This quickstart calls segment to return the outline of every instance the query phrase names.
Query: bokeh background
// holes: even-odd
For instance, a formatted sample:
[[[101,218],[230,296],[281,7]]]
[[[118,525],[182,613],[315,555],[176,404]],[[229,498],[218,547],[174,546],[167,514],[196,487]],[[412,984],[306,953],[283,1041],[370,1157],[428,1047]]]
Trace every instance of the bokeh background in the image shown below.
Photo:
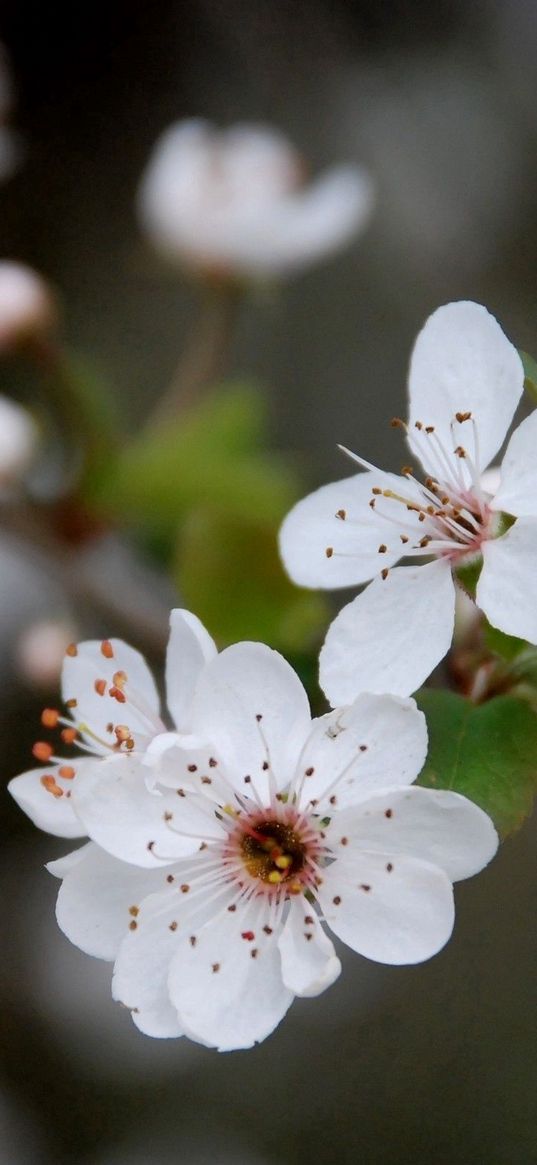
[[[138,179],[157,134],[177,117],[202,115],[224,124],[243,119],[269,121],[288,133],[316,169],[344,159],[364,163],[376,179],[377,205],[370,229],[344,253],[243,307],[232,355],[232,369],[258,378],[270,395],[273,445],[293,451],[314,484],[346,472],[334,447],[342,440],[376,461],[399,467],[402,453],[387,422],[404,408],[405,375],[411,343],[429,311],[454,298],[474,298],[490,307],[518,346],[537,353],[537,105],[536,100],[537,10],[529,0],[393,0],[294,0],[157,0],[153,4],[96,0],[91,6],[31,5],[24,0],[2,0],[0,34],[10,52],[19,95],[14,120],[25,144],[25,163],[0,193],[0,253],[36,266],[62,290],[69,338],[105,368],[130,425],[144,417],[171,374],[193,319],[192,289],[158,265],[138,233],[133,204]],[[38,834],[3,794],[0,864],[0,1160],[9,1165],[146,1165],[352,1163],[379,1165],[524,1165],[535,1160],[535,824],[529,821],[478,879],[457,888],[457,930],[447,949],[425,967],[383,968],[346,954],[342,979],[321,999],[297,1002],[275,1036],[254,1050],[220,1056],[184,1041],[150,1042],[109,999],[110,969],[72,949],[54,925],[55,884],[42,865],[69,846]],[[51,566],[4,537],[0,581],[0,721],[3,781],[27,766],[40,708],[53,692],[38,693],[12,666],[15,629],[44,614],[74,617]],[[169,593],[164,583],[147,620],[163,619]],[[85,628],[108,633],[87,609]]]

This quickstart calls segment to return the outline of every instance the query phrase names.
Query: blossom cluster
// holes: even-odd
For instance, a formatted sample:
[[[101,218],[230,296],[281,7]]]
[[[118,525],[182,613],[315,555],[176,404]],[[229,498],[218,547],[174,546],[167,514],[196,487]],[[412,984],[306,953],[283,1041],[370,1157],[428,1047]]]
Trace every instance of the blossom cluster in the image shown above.
[[[68,647],[61,679],[67,716],[46,708],[42,723],[82,754],[66,762],[46,739],[34,745],[34,755],[45,765],[13,779],[9,790],[38,826],[59,836],[89,838],[85,845],[48,866],[62,881],[57,906],[58,923],[70,940],[92,956],[114,961],[113,992],[142,1031],[155,1037],[185,1036],[221,1050],[248,1047],[266,1037],[280,1021],[295,996],[315,996],[331,985],[340,973],[340,962],[326,928],[360,955],[389,964],[417,963],[435,954],[449,938],[454,920],[452,882],[478,872],[496,852],[497,836],[488,815],[461,795],[414,786],[428,749],[425,719],[411,698],[364,693],[348,704],[312,720],[303,685],[282,656],[260,643],[239,643],[220,652],[196,616],[180,609],[172,613],[166,672],[167,704],[175,726],[170,732],[161,718],[157,688],[142,656],[121,641],[87,642]]]
[[[260,642],[241,642],[220,651],[198,617],[186,610],[173,610],[166,666],[166,711],[144,657],[120,640],[88,641],[68,646],[61,673],[65,714],[47,707],[41,719],[46,732],[58,732],[69,756],[59,755],[48,736],[33,745],[39,766],[11,780],[10,792],[37,826],[59,837],[87,839],[81,847],[48,866],[60,880],[57,921],[69,939],[90,955],[114,962],[112,995],[127,1008],[140,1031],[155,1037],[185,1036],[221,1050],[249,1047],[272,1033],[296,996],[316,996],[334,983],[342,967],[330,934],[364,957],[388,964],[417,963],[439,952],[451,934],[454,918],[452,883],[480,871],[495,854],[498,838],[488,814],[463,795],[416,785],[427,754],[427,725],[412,695],[450,648],[457,586],[465,586],[493,627],[537,645],[537,602],[533,581],[537,564],[537,411],[523,420],[510,438],[494,488],[488,467],[500,451],[522,395],[524,374],[519,355],[484,307],[463,301],[436,310],[418,337],[411,360],[408,421],[395,420],[425,478],[406,465],[399,475],[380,470],[352,452],[363,472],[318,490],[295,506],[282,525],[279,549],[293,580],[314,589],[369,583],[334,619],[320,655],[320,680],[331,710],[312,719],[304,687],[284,657]],[[208,130],[196,125],[188,130],[189,149],[206,150]],[[231,144],[240,159],[241,138]]]

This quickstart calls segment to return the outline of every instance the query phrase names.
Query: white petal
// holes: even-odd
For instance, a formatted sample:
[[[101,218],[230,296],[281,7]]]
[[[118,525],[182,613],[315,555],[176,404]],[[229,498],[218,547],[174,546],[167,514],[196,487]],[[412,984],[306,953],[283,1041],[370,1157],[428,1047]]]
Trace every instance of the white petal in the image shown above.
[[[397,567],[390,571],[386,579],[377,578],[356,598],[342,610],[330,626],[320,657],[320,684],[333,707],[349,704],[364,690],[380,693],[385,692],[405,696],[417,690],[448,650],[453,635],[455,594],[449,563],[440,559],[425,565]]]
[[[29,771],[14,778],[8,783],[8,789],[18,804],[38,828],[56,836],[71,838],[83,837],[87,832],[74,810],[72,795],[75,780],[62,778],[59,774],[60,766],[53,764]],[[62,790],[62,796],[56,796],[47,790],[42,783],[42,777],[52,776],[57,787]],[[73,766],[77,772],[83,772],[88,766],[93,767],[99,761],[76,758]]]
[[[451,882],[443,871],[431,864],[401,854],[393,863],[378,853],[355,852],[336,862],[326,870],[324,882],[317,892],[325,919],[336,935],[357,952],[376,961],[396,965],[420,962],[432,956],[445,945],[453,929],[454,909]]]
[[[490,818],[470,800],[454,792],[414,787],[406,789],[394,788],[365,802],[358,807],[334,814],[329,830],[330,846],[342,856],[359,849],[392,856],[396,865],[396,855],[405,855],[429,862],[439,867],[454,881],[470,877],[487,865],[497,850],[498,838]]]
[[[337,957],[332,943],[325,933],[316,915],[303,897],[291,899],[287,919],[278,942],[281,958],[283,983],[296,995],[306,997],[316,996],[332,985],[341,972],[341,963]]]
[[[330,589],[363,583],[376,575],[381,568],[393,565],[401,555],[402,547],[397,530],[369,505],[373,488],[394,488],[394,481],[408,488],[405,481],[380,471],[376,473],[365,472],[322,487],[296,504],[286,517],[280,532],[280,553],[286,569],[293,581],[300,585]],[[400,504],[382,499],[383,508],[405,523],[408,511]],[[390,549],[379,555],[379,546],[387,543]],[[327,557],[327,549],[334,552]]]
[[[64,876],[57,900],[56,915],[59,926],[70,941],[91,956],[112,961],[117,955],[121,941],[136,922],[136,914],[141,900],[149,894],[165,888],[166,874],[162,869],[154,870],[142,869],[117,860],[94,844],[89,844],[79,851]]]
[[[268,934],[263,928],[268,925],[270,912],[265,898],[245,905],[239,902],[233,914],[225,908],[195,934],[195,945],[191,943],[189,935],[183,935],[171,964],[168,983],[171,998],[188,1034],[222,1051],[249,1047],[267,1037],[283,1017],[293,999],[293,993],[283,985],[276,930]]]
[[[301,758],[298,777],[302,784],[301,805],[305,805],[314,798],[319,811],[335,806],[339,809],[353,805],[389,786],[401,785],[407,786],[413,782],[422,768],[427,752],[427,730],[425,718],[412,699],[362,693],[350,707],[333,711],[313,722],[312,731]]]
[[[501,510],[517,517],[537,517],[537,409],[530,416],[523,420],[510,438],[501,467],[500,485],[491,505],[493,510]]]
[[[507,634],[525,639],[537,645],[537,519],[519,518],[503,537],[486,542],[483,547],[483,566],[476,590],[476,601],[491,624]]]
[[[368,175],[358,167],[340,166],[329,171],[308,186],[266,208],[264,224],[261,213],[250,217],[241,235],[238,215],[234,235],[230,234],[228,245],[234,243],[235,259],[246,273],[261,275],[296,270],[337,250],[363,229],[370,215],[373,202],[373,187]]]
[[[159,698],[153,678],[142,656],[135,650],[120,640],[113,639],[109,641],[112,654],[109,659],[103,654],[101,641],[88,641],[77,644],[76,655],[66,654],[62,671],[62,694],[64,702],[75,699],[77,704],[72,713],[76,725],[87,725],[93,734],[98,737],[103,751],[107,746],[116,744],[116,738],[109,725],[127,725],[139,749],[158,731],[163,729],[159,714]],[[107,693],[114,686],[114,675],[122,671],[127,678],[123,687],[124,701],[118,701]],[[99,695],[95,686],[101,679],[106,682],[105,695]]]
[[[300,751],[310,728],[311,720],[307,696],[295,672],[279,654],[260,643],[239,643],[228,648],[209,664],[201,674],[192,709],[192,731],[212,740],[216,762],[223,763],[227,776],[237,790],[244,792],[244,776],[250,776],[251,786],[265,804],[269,804],[271,790],[284,788],[293,775]]]
[[[171,891],[151,895],[140,904],[140,912],[136,919],[137,928],[128,933],[121,944],[115,965],[112,986],[112,997],[131,1010],[133,1021],[142,1032],[156,1038],[170,1038],[182,1035],[184,1031],[169,997],[167,979],[170,961],[177,947],[176,920],[177,892],[173,886]]]
[[[121,756],[97,762],[76,782],[73,792],[73,802],[89,836],[112,855],[124,861],[149,868],[175,861],[178,857],[197,851],[201,839],[220,836],[220,829],[216,821],[213,826],[211,818],[191,802],[170,793],[165,795],[148,791],[145,782],[145,767],[134,757]],[[182,828],[195,836],[180,836],[174,829],[176,813],[180,817]]]
[[[200,674],[207,662],[217,655],[216,645],[198,618],[187,610],[176,609],[171,611],[170,622],[170,636],[168,644],[166,662],[166,679],[167,705],[177,727],[187,731],[189,712],[196,684]]]
[[[446,448],[453,449],[450,425],[457,412],[471,411],[478,428],[480,453],[480,470],[485,469],[502,445],[523,390],[524,374],[520,357],[492,315],[481,305],[465,301],[446,304],[431,315],[417,338],[411,359],[409,377],[409,418],[411,426],[417,421],[434,426]],[[455,444],[467,444],[472,455],[473,445],[466,422],[457,427]]]
[[[205,854],[197,854],[192,860],[181,862],[165,871],[167,887],[164,892],[152,894],[143,900],[135,920],[137,924],[123,940],[115,965],[112,989],[113,997],[131,1009],[134,1022],[147,1035],[158,1037],[171,1037],[183,1034],[184,1028],[170,999],[167,983],[171,959],[187,940],[189,945],[201,927],[232,901],[234,893],[214,872],[214,850]]]
[[[93,842],[88,842],[77,849],[66,854],[59,858],[46,863],[46,869],[55,877],[61,879],[65,878],[67,874],[71,872],[79,862],[83,861],[86,855],[93,846]]]

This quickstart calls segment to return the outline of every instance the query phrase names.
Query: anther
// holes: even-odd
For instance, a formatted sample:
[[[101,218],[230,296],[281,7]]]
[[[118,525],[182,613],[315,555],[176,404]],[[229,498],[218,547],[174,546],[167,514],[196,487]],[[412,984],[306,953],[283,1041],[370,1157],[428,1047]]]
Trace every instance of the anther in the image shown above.
[[[425,432],[429,435],[435,432],[435,427],[431,425],[427,426],[426,425]]]
[[[465,412],[458,412],[455,414],[457,422],[462,423],[472,418],[472,414],[470,410]]]
[[[332,557],[334,552],[333,547],[327,547],[325,551],[326,556],[327,558],[331,558]]]
[[[126,697],[123,691],[119,687],[115,686],[111,686],[109,689],[109,693],[110,697],[115,698],[117,702],[122,703],[126,703]]]
[[[105,658],[110,659],[114,657],[113,647],[109,640],[103,640],[100,649],[102,654]]]
[[[61,732],[61,738],[65,744],[72,744],[76,740],[77,734],[77,728],[64,728]]]
[[[272,884],[278,884],[282,882],[284,875],[277,870],[274,870],[269,873],[268,878],[268,882]]]
[[[64,792],[58,784],[53,775],[46,775],[40,778],[40,782],[47,792],[51,793],[55,798],[59,798],[63,796]]]
[[[381,572],[381,576],[384,581],[388,577],[389,571],[386,567]]]
[[[383,491],[380,487],[373,487],[372,492],[373,494],[377,496],[381,495]]]
[[[51,745],[45,742],[36,742],[32,748],[32,752],[35,758],[41,761],[45,762],[49,761],[53,753]]]
[[[127,674],[123,670],[119,670],[114,673],[113,678],[113,684],[119,688],[122,689],[125,685],[128,679]]]
[[[56,727],[59,719],[59,712],[55,709],[45,708],[41,715],[41,722],[43,726],[52,729]]]
[[[339,509],[336,513],[336,517],[340,519],[341,520],[345,520],[347,515],[345,510],[343,509]]]
[[[100,696],[104,696],[106,689],[106,683],[105,679],[97,679],[94,683],[94,689],[96,693]]]
[[[72,657],[76,657],[78,653],[78,649],[76,643],[72,643],[67,646],[66,651],[66,655]]]
[[[387,547],[385,544],[381,544],[378,548],[378,553],[382,554],[387,552]]]
[[[66,701],[66,708],[70,710],[71,710],[77,707],[77,699],[75,698],[71,698],[67,700]]]
[[[403,544],[407,544],[409,541],[409,537],[405,535],[400,535],[400,539]]]
[[[59,769],[59,775],[63,778],[69,780],[74,779],[76,771],[74,767],[67,765],[62,765]]]

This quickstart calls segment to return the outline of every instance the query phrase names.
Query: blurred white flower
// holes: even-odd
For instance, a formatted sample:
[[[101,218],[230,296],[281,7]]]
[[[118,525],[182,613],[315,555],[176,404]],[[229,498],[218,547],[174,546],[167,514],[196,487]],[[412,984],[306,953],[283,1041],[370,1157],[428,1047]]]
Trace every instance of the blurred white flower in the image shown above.
[[[45,336],[54,330],[58,321],[58,308],[55,294],[45,280],[31,268],[12,260],[0,260],[0,354],[9,351],[28,340],[37,337]]]
[[[373,196],[371,179],[360,167],[349,165],[335,167],[306,185],[302,160],[283,136],[266,126],[245,123],[220,131],[208,123],[197,119],[177,123],[164,132],[156,144],[139,190],[138,205],[142,225],[160,251],[166,256],[199,273],[224,277],[253,278],[282,275],[298,270],[341,248],[364,227],[371,211]]]
[[[27,410],[7,397],[0,395],[0,488],[12,485],[21,479],[31,462],[37,446],[38,432],[36,424]]]
[[[53,689],[59,682],[66,648],[75,638],[74,625],[63,618],[50,617],[32,622],[23,629],[15,646],[14,661],[19,675],[34,688],[45,690]]]

